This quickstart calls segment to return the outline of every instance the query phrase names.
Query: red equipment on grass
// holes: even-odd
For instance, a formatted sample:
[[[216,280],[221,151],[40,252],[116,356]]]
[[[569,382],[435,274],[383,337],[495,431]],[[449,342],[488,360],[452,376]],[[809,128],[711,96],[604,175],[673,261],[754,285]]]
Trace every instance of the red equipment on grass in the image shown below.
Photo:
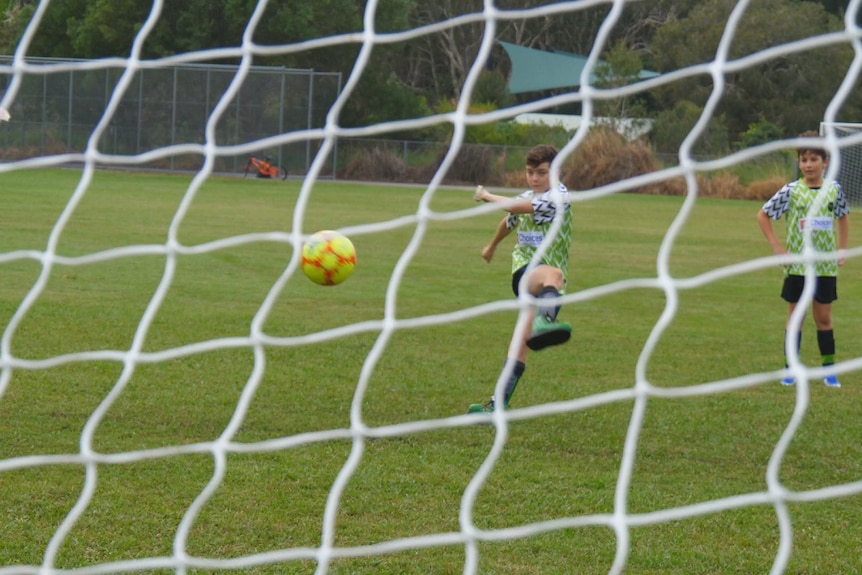
[[[253,170],[257,172],[257,177],[262,178],[275,178],[285,180],[288,174],[286,170],[271,163],[271,158],[267,157],[264,159],[254,157],[250,157],[246,165],[244,178]]]

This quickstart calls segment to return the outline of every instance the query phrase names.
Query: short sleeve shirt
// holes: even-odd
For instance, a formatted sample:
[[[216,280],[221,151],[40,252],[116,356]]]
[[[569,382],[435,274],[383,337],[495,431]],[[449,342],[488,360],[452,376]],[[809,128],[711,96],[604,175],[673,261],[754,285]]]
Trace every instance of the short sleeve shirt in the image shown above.
[[[512,273],[530,263],[532,257],[550,230],[558,211],[562,210],[562,222],[559,230],[546,251],[540,263],[556,267],[562,270],[564,281],[567,281],[567,272],[570,246],[572,237],[572,216],[566,187],[560,184],[558,194],[553,194],[550,190],[538,195],[529,190],[521,194],[518,198],[530,200],[533,208],[533,214],[510,214],[507,223],[509,229],[516,229],[518,239],[512,255]]]
[[[801,179],[785,185],[765,203],[762,209],[770,218],[777,221],[786,213],[786,245],[788,253],[801,254],[804,246],[804,229],[810,229],[813,247],[819,252],[834,252],[837,248],[837,240],[835,220],[848,215],[851,210],[841,187],[837,182],[825,180],[820,188],[809,188]],[[815,275],[820,276],[838,276],[837,259],[815,262]],[[805,263],[797,263],[785,268],[785,275],[805,275]]]

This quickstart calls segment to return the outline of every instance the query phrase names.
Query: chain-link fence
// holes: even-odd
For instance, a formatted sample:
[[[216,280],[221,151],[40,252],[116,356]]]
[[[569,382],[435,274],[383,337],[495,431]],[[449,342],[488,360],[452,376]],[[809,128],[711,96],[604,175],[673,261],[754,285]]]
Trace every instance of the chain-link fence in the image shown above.
[[[202,167],[202,155],[170,153],[170,146],[204,143],[207,124],[217,104],[236,77],[237,66],[206,64],[184,64],[157,68],[145,67],[137,70],[96,146],[101,153],[116,156],[138,156],[160,150],[167,154],[128,163],[151,169],[193,171]],[[11,107],[12,122],[0,124],[0,161],[84,152],[95,128],[101,121],[126,68],[101,61],[28,58],[26,72]],[[292,132],[324,128],[327,115],[342,89],[341,73],[256,66],[251,68],[233,99],[229,102],[214,129],[215,143],[220,147],[241,145]],[[450,149],[447,143],[347,138],[340,138],[320,176],[326,178],[413,183],[429,183]],[[523,187],[523,160],[528,147],[463,144],[446,172],[443,183]],[[254,153],[295,175],[306,175],[318,149],[318,139],[304,138],[298,142],[257,149]],[[214,169],[219,173],[243,173],[250,154],[219,156]],[[8,89],[13,78],[8,72],[0,74],[0,93]],[[752,164],[746,168],[758,175],[772,170]],[[676,157],[662,159],[656,154],[659,165],[674,165]],[[604,174],[608,179],[630,177],[629,173]],[[0,65],[11,66],[12,58],[0,55]],[[608,150],[603,156],[618,155],[620,150]]]
[[[82,152],[87,148],[91,134],[103,116],[124,68],[97,66],[95,61],[78,61],[28,57],[27,64],[39,68],[26,74],[10,110],[13,120],[0,131],[0,154],[5,160]],[[236,76],[237,66],[205,64],[184,64],[156,69],[148,68],[137,71],[97,145],[100,152],[113,155],[138,155],[169,146],[192,143],[204,144],[207,123],[213,110]],[[251,68],[242,85],[215,127],[216,143],[221,146],[242,144],[297,130],[323,128],[328,112],[341,90],[341,73],[256,66]],[[308,140],[259,150],[254,155],[266,157],[289,171],[306,173],[317,148]],[[195,155],[173,155],[147,162],[143,166],[159,169],[194,170],[201,166],[202,156]],[[244,171],[248,156],[220,156],[216,172],[230,173]],[[0,91],[7,90],[13,76],[0,74]],[[0,64],[11,65],[11,56],[0,57]]]

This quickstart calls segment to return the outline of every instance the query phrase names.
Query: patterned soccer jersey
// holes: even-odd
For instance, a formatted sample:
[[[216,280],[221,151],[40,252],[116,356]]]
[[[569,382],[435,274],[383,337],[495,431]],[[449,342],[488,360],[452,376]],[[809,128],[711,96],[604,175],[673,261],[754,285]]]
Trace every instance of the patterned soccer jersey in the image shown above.
[[[524,266],[528,265],[537,249],[549,232],[558,209],[550,190],[536,196],[530,189],[518,197],[531,200],[534,214],[511,214],[506,222],[509,229],[517,228],[518,240],[512,255],[512,273]],[[563,220],[559,231],[550,244],[540,263],[560,268],[565,282],[568,276],[567,272],[569,251],[572,235],[572,217],[567,188],[560,183],[559,192],[563,210]],[[566,293],[564,288],[560,293]]]
[[[801,254],[804,246],[804,229],[810,229],[813,246],[818,252],[831,252],[837,249],[836,233],[834,221],[849,214],[850,208],[842,189],[837,182],[824,181],[821,188],[809,188],[801,179],[785,185],[763,205],[763,210],[772,220],[778,220],[786,213],[786,223],[787,227],[786,244],[788,253]],[[837,260],[815,262],[815,275],[820,276],[838,276]],[[785,268],[785,275],[805,275],[805,264],[797,263]]]

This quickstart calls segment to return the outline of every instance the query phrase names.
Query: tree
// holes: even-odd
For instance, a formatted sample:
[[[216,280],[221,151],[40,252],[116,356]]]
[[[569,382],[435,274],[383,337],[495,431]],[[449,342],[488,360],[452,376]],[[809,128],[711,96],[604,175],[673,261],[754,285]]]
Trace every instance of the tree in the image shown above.
[[[515,100],[508,88],[506,80],[502,73],[496,70],[492,71],[484,70],[477,79],[472,97],[473,101],[478,103],[493,104],[494,108],[504,108],[513,104]]]
[[[661,112],[655,120],[652,138],[656,149],[661,153],[676,153],[703,114],[703,107],[688,100],[680,100],[671,109]],[[704,131],[692,146],[692,152],[696,155],[701,155],[713,157],[725,153],[728,149],[728,136],[724,117],[719,115],[713,115]]]
[[[413,51],[419,55],[418,62],[422,62],[428,67],[424,77],[433,84],[429,87],[437,94],[450,94],[455,98],[459,97],[471,67],[478,53],[485,30],[482,23],[473,23],[444,29],[437,33],[425,35],[411,46]],[[427,25],[446,21],[467,13],[474,12],[480,2],[473,0],[442,0],[428,1],[419,1],[411,17],[411,26]]]
[[[727,119],[729,132],[737,136],[762,117],[783,129],[785,137],[817,126],[829,102],[850,66],[853,51],[847,46],[833,46],[785,55],[724,76],[726,84],[719,110]],[[748,5],[745,15],[734,32],[729,58],[736,59],[756,53],[767,48],[842,28],[842,23],[816,3],[793,0],[762,0]],[[707,0],[692,8],[687,17],[665,24],[656,33],[653,44],[653,53],[661,71],[666,72],[713,61],[728,18],[736,3],[732,0]],[[659,102],[666,108],[676,101],[686,98],[703,105],[713,89],[712,77],[700,75],[658,91]],[[847,108],[858,107],[858,101]]]
[[[499,18],[493,30],[494,38],[529,47],[587,55],[600,50],[617,75],[625,76],[629,64],[666,72],[713,60],[735,0],[653,0],[627,3],[603,45],[596,45],[597,32],[611,14],[611,4],[569,3],[571,10],[555,13],[536,11],[528,19]],[[422,33],[403,42],[378,42],[342,115],[345,125],[402,118],[459,97],[471,69],[475,66],[483,36],[492,31],[483,19]],[[732,137],[737,138],[762,117],[789,136],[815,126],[847,71],[854,53],[847,44],[786,55],[724,77],[727,83],[718,112],[724,115]],[[345,78],[353,71],[361,46],[361,35],[328,47],[304,48],[303,41],[362,32],[367,0],[271,0],[251,39],[259,46],[292,45],[282,53],[254,56],[255,64],[342,72]],[[51,0],[26,54],[33,56],[92,58],[129,55],[135,36],[152,10],[152,0]],[[259,0],[185,0],[181,2],[164,2],[160,19],[144,43],[142,57],[157,58],[211,48],[239,46]],[[761,0],[748,4],[743,20],[734,32],[730,57],[735,59],[800,38],[842,29],[845,4],[839,1]],[[466,14],[480,15],[486,6],[483,0],[379,0],[375,14],[375,32],[384,33],[449,22]],[[702,107],[712,91],[712,79],[703,73],[640,97],[611,102],[611,114],[624,117],[642,114],[631,106],[646,107],[653,115],[672,109],[682,99]],[[510,65],[501,47],[494,47],[474,92],[474,103],[485,99],[500,107],[544,95],[533,94],[510,96],[503,87]],[[0,41],[8,54],[14,51],[34,12],[37,0],[10,0],[0,23]],[[496,0],[498,11],[522,10],[554,4],[551,0]],[[862,116],[862,95],[855,91],[837,119],[857,122]],[[218,63],[236,63],[236,58]]]
[[[67,0],[63,2],[52,2],[45,13],[28,48],[27,53],[34,56],[74,57],[75,49],[72,44],[68,28],[69,20],[85,12],[88,0]],[[0,40],[4,53],[11,54],[15,52],[22,37],[34,14],[36,2],[18,2],[9,4],[4,13],[4,17],[0,23]]]
[[[73,48],[78,57],[93,58],[108,56],[124,56],[129,54],[135,37],[149,14],[149,6],[137,0],[90,0],[81,15],[72,16],[68,19],[67,34]]]
[[[460,97],[466,78],[478,55],[484,35],[489,32],[483,20],[446,28],[436,33],[424,35],[410,44],[409,57],[411,85],[441,100]],[[493,32],[495,39],[512,42],[517,45],[539,49],[568,51],[582,54],[587,53],[592,46],[596,33],[608,11],[608,7],[598,6],[557,14],[542,14],[521,20],[499,19]],[[425,26],[448,21],[467,14],[480,14],[485,6],[482,0],[417,0],[409,21],[411,27]],[[492,50],[490,61],[482,63],[487,69],[507,75],[509,71],[508,62],[501,47],[497,46]],[[545,0],[500,0],[497,4],[499,9],[526,9],[547,4]]]
[[[638,81],[643,68],[640,57],[630,49],[629,50],[621,39],[605,54],[605,61],[596,67],[595,74],[597,78],[596,85],[601,88],[613,88],[625,86]],[[597,101],[596,114],[610,119],[617,132],[624,133],[623,128],[632,133],[638,133],[645,122],[646,108],[641,97],[626,96],[608,100]]]
[[[780,127],[767,121],[761,117],[756,123],[750,124],[748,128],[741,136],[740,141],[741,147],[750,147],[765,144],[781,137],[782,131]]]

